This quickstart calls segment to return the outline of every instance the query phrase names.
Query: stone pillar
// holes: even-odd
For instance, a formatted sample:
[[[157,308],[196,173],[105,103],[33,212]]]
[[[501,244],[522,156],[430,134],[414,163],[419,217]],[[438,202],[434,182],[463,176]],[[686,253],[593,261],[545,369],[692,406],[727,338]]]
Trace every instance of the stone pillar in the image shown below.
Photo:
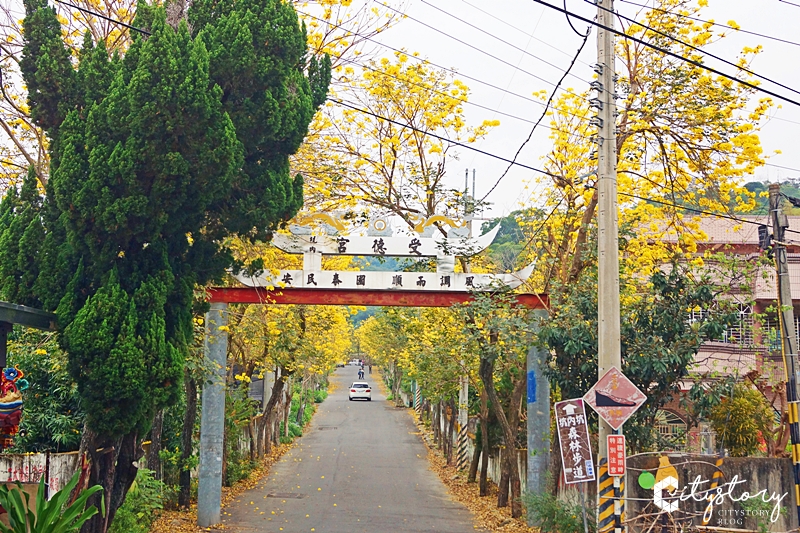
[[[222,466],[224,435],[226,362],[228,340],[227,327],[227,303],[212,303],[209,311],[205,316],[205,330],[204,353],[207,361],[212,369],[210,379],[203,385],[199,459],[198,514],[198,526],[208,527],[220,522],[221,510]]]

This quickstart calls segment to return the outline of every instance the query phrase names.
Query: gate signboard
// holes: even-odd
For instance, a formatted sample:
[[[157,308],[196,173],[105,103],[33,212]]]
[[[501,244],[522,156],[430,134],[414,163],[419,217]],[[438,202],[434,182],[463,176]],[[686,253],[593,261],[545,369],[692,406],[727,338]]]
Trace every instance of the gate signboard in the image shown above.
[[[583,399],[572,399],[556,403],[555,408],[556,422],[559,434],[560,449],[565,482],[569,484],[592,481],[595,479],[594,467]]]

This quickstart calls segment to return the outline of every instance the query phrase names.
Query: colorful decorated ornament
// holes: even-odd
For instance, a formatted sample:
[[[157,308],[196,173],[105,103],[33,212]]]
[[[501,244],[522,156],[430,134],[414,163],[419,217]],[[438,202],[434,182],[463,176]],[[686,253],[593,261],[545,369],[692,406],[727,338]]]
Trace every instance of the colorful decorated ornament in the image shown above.
[[[12,368],[5,368],[0,376],[0,450],[8,448],[13,445],[13,437],[18,433],[23,404],[21,392],[27,389],[29,385],[27,380],[23,379],[25,374],[16,367]]]

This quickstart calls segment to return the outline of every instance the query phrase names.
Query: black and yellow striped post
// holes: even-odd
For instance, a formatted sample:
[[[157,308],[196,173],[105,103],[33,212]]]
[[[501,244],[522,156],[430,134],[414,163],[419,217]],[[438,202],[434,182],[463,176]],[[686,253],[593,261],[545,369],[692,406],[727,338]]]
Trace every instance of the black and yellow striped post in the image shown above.
[[[609,475],[607,457],[602,457],[598,469],[598,512],[597,529],[598,533],[610,533],[617,528],[616,513],[618,497],[615,486],[620,477],[613,477]]]
[[[710,501],[715,498],[716,494],[714,489],[715,489],[719,486],[722,479],[723,475],[721,468],[724,460],[724,456],[720,453],[720,455],[717,459],[715,463],[716,468],[712,476],[711,485],[706,497],[706,501]],[[711,515],[707,518],[704,518],[702,522],[704,526],[708,525],[711,519]]]
[[[795,394],[795,399],[788,402],[788,407],[790,434],[792,445],[792,458],[795,488],[795,501],[797,505],[798,517],[800,521],[800,421],[798,418],[798,402]]]

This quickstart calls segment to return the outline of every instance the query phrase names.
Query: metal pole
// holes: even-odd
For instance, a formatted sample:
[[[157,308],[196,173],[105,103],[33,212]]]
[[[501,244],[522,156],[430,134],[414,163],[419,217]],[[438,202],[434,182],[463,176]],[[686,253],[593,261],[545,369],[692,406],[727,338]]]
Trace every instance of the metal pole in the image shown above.
[[[614,96],[615,90],[615,41],[613,32],[598,27],[597,40],[598,63],[595,69],[599,73],[598,115],[600,122],[598,137],[598,346],[598,378],[613,366],[621,369],[620,333],[619,269],[616,164],[616,109]],[[613,530],[613,483],[604,483],[608,469],[607,436],[612,433],[611,427],[601,419],[599,423],[598,486],[598,532]],[[600,25],[613,29],[615,23],[613,15],[613,0],[598,0],[598,21]],[[605,520],[606,514],[610,515],[611,520]]]
[[[209,527],[220,522],[221,505],[222,465],[224,434],[226,360],[228,338],[227,333],[223,327],[227,325],[227,303],[210,303],[211,309],[205,314],[205,333],[204,350],[205,356],[212,369],[210,378],[203,387],[199,459],[198,514],[198,526]]]
[[[543,494],[547,492],[547,474],[549,469],[551,440],[550,425],[550,390],[549,381],[543,376],[543,370],[547,364],[548,351],[534,344],[529,350],[527,356],[527,444],[528,452],[526,488],[529,493],[536,494]],[[538,332],[541,323],[548,318],[547,310],[535,310],[533,314],[534,318],[533,331]],[[533,525],[531,515],[529,510],[528,521],[529,525]]]
[[[773,249],[777,272],[778,298],[780,330],[781,334],[781,346],[786,373],[787,385],[786,389],[792,448],[792,457],[795,488],[795,500],[796,512],[800,522],[800,422],[798,418],[798,383],[797,338],[795,332],[794,314],[787,254],[784,238],[785,229],[789,226],[787,216],[781,213],[780,202],[780,184],[772,183],[769,187],[770,213],[772,218],[774,242]]]

